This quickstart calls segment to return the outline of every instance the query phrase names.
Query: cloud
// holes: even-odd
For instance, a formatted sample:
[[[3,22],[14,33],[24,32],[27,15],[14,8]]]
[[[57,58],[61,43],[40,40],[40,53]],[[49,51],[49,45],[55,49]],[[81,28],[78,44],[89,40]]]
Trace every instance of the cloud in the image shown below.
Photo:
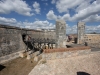
[[[0,14],[7,14],[13,11],[14,11],[19,14],[27,16],[32,16],[34,14],[29,12],[33,11],[32,10],[25,1],[21,0],[1,0],[0,3]]]
[[[62,16],[58,15],[59,16],[55,15],[53,10],[51,10],[46,14],[47,18],[47,19],[52,20],[62,19],[65,20],[65,21],[70,19],[70,14],[67,13]]]
[[[55,27],[55,25],[47,21],[48,20],[43,21],[37,20],[33,22],[27,22],[29,21],[24,22],[20,22],[13,18],[10,18],[0,17],[0,24],[9,25],[11,26],[15,26],[23,28],[35,29],[39,29],[37,28],[42,29],[54,29]]]
[[[0,17],[0,23],[3,24],[14,24],[18,21],[15,20],[17,19],[11,18]]]
[[[77,25],[69,26],[71,25],[66,24],[66,34],[72,34],[77,33]]]
[[[47,19],[52,20],[56,20],[57,18],[58,17],[54,14],[53,10],[51,10],[46,14],[47,18]]]
[[[55,0],[53,0],[52,1],[52,3],[57,3],[56,4],[56,6],[57,10],[61,13],[64,12],[68,12],[69,9],[72,9],[84,1],[85,0],[56,0],[57,1],[55,2]]]
[[[92,15],[99,14],[100,12],[100,8],[99,10],[100,4],[98,3],[96,2],[98,1],[94,1],[93,3],[86,8],[82,10],[81,10],[76,14],[72,17],[72,21],[79,20],[83,20],[91,16]]]
[[[85,28],[85,33],[92,33],[93,32],[100,33],[100,25],[91,25],[93,26],[86,25]],[[68,34],[72,34],[77,33],[77,25],[75,25],[71,26],[67,24],[66,27],[66,33]]]
[[[66,21],[68,21],[70,18],[70,14],[67,13],[62,16],[58,16],[58,19],[62,19]]]
[[[86,26],[85,28],[85,32],[88,33],[94,32],[99,33],[100,33],[100,25],[94,25],[92,26]]]
[[[38,15],[40,12],[40,4],[36,2],[34,2],[33,5],[35,11]]]
[[[92,15],[84,19],[83,21],[88,22],[99,22],[100,21],[100,17],[97,13],[96,15]]]
[[[100,4],[100,0],[74,0],[76,1],[72,0],[52,0],[51,3],[55,4],[57,9],[59,13],[63,13],[65,14],[62,16],[60,15],[59,14],[58,19],[59,17],[65,19],[63,20],[72,21],[83,21],[87,22],[94,21],[100,21],[99,19],[99,15],[98,15],[100,12],[100,8],[99,10]],[[70,11],[70,9],[74,11],[73,16],[72,14],[73,13],[69,14],[70,13],[69,9]],[[71,18],[70,15],[72,15]],[[66,15],[65,17],[64,15]],[[67,14],[68,15],[69,15],[68,17]]]
[[[23,28],[36,29],[55,29],[55,25],[46,20],[43,21],[37,20],[33,22],[27,22],[29,21],[25,22],[21,22],[16,20],[17,19],[11,18],[0,17],[0,24],[10,25],[11,26],[15,26]],[[86,25],[85,28],[86,33],[88,33],[95,32],[100,33],[100,25],[94,25],[90,26]],[[71,25],[66,24],[66,33],[69,34],[77,33],[77,25],[69,26]]]
[[[31,22],[23,22],[25,28],[36,29],[54,29],[55,28],[55,24],[54,26],[53,24],[48,22],[47,20],[43,21],[38,21],[40,20],[33,22],[29,23]]]

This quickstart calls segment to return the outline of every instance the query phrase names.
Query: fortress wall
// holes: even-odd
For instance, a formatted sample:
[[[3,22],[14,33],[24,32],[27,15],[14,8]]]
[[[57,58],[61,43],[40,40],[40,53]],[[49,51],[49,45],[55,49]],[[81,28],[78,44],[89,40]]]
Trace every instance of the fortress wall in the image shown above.
[[[1,25],[0,30],[0,57],[3,56],[8,55],[12,53],[17,52],[24,49],[24,47],[22,39],[22,34],[21,36],[22,31],[16,27],[15,28],[8,26],[4,26],[2,27]],[[24,31],[23,30],[23,32],[24,32]]]
[[[55,31],[37,31],[39,32],[34,32],[29,35],[33,38],[45,39],[43,38],[48,39],[46,38],[51,39],[56,39],[56,35]]]
[[[24,42],[23,43],[23,39],[22,35],[25,34],[30,34],[34,32],[34,30],[22,29],[17,27],[2,25],[0,25],[0,63],[3,62],[7,61],[5,60],[10,60],[15,58],[18,57],[19,57],[19,53],[24,50],[25,51],[26,50],[26,46]]]
[[[94,47],[99,47],[100,49],[100,34],[86,34],[84,38],[85,42],[87,42],[89,46]]]
[[[26,50],[26,46],[24,42],[23,41],[23,35],[22,37],[23,34],[27,35],[27,34],[31,36],[33,38],[44,38],[55,39],[55,31],[50,32],[52,31],[47,31],[45,32],[36,30],[26,29],[22,29],[17,27],[4,25],[0,25],[0,63],[3,62],[5,62],[9,60],[13,59],[17,57],[19,57],[19,53],[22,51],[25,51]]]

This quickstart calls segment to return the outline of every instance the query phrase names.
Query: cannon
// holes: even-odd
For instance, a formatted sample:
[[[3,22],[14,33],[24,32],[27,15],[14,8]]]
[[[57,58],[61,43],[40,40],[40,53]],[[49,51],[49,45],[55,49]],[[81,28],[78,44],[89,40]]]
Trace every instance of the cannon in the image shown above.
[[[28,35],[27,34],[23,40],[26,45],[27,46],[26,51],[30,51],[31,50],[33,52],[39,51],[39,53],[42,53],[44,48],[45,49],[46,49],[46,45],[49,49],[53,48],[53,44],[55,44],[55,39],[43,38],[38,37],[40,38],[32,38],[32,37]]]

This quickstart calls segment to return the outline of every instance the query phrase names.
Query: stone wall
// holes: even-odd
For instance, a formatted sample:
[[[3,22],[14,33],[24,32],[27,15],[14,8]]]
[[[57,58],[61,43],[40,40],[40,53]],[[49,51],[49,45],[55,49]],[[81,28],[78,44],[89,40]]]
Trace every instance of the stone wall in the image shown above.
[[[37,31],[39,32],[34,32],[29,35],[33,38],[45,39],[44,38],[46,39],[48,38],[51,39],[56,39],[56,35],[55,31]]]
[[[24,29],[23,29],[16,27],[4,25],[0,25],[0,63],[8,60],[13,59],[19,56],[19,53],[24,50],[25,51],[26,50],[26,46],[24,42],[23,41],[23,35],[22,37],[23,34],[27,35],[27,34],[31,35],[35,32],[38,32],[36,30]]]
[[[84,39],[86,43],[87,41],[87,45],[93,47],[100,48],[100,34],[85,34]]]

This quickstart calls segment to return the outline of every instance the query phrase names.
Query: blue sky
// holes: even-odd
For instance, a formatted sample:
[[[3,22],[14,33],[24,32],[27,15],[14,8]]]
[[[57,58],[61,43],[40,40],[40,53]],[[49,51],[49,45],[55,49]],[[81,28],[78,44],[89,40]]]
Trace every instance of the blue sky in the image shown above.
[[[100,33],[100,0],[0,0],[0,24],[10,25],[12,26],[16,26],[24,28],[39,29],[51,29],[55,28],[55,24],[56,20],[61,19],[65,20],[66,22],[66,32],[69,33],[76,33],[77,31],[77,22],[82,21],[84,21],[86,25],[86,32],[88,33],[92,32],[96,32]]]

